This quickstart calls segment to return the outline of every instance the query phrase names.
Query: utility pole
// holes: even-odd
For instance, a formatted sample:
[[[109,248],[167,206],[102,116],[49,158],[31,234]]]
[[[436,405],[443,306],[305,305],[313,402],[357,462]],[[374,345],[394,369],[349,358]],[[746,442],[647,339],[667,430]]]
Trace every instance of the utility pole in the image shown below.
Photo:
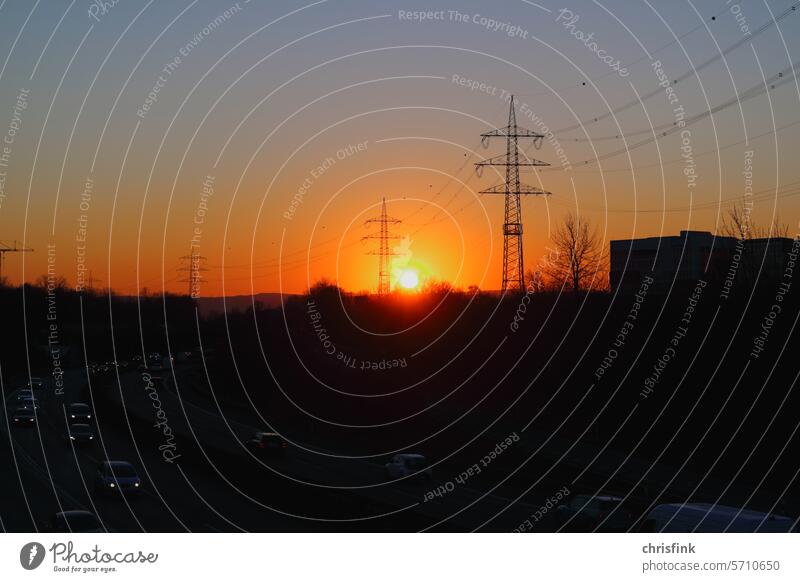
[[[366,254],[379,255],[378,282],[378,295],[384,295],[390,293],[391,282],[390,281],[391,275],[389,267],[390,258],[399,254],[389,250],[389,240],[403,238],[398,235],[393,235],[389,233],[389,224],[400,224],[400,220],[392,218],[387,215],[385,196],[382,201],[381,214],[379,218],[373,218],[365,221],[365,226],[377,222],[380,226],[380,231],[378,235],[369,235],[362,238],[362,240],[379,239],[379,251],[372,251]]]
[[[91,270],[89,270],[88,275],[88,283],[87,287],[92,293],[94,290],[94,284],[102,281],[102,279],[96,278],[94,278]]]
[[[189,254],[178,258],[182,262],[182,266],[178,268],[178,271],[183,271],[188,273],[187,277],[178,281],[188,283],[188,294],[191,299],[197,299],[200,295],[200,284],[207,282],[202,276],[202,272],[209,271],[205,266],[206,257],[202,256],[192,247]]]
[[[10,247],[4,243],[0,242],[0,280],[2,280],[3,274],[3,267],[6,253],[13,252],[33,252],[35,249],[27,248],[17,247],[16,241],[14,241],[14,246]]]
[[[484,166],[504,166],[506,170],[505,182],[482,191],[481,194],[503,194],[505,199],[504,222],[503,226],[504,244],[502,287],[503,292],[510,290],[524,291],[523,233],[522,216],[520,199],[521,195],[550,195],[550,193],[520,182],[520,167],[549,166],[549,163],[526,157],[526,161],[519,161],[518,138],[530,138],[537,149],[541,147],[544,135],[517,126],[514,98],[512,94],[509,107],[508,126],[481,134],[483,146],[488,146],[489,139],[495,137],[506,138],[506,154],[487,159],[475,164],[479,176]]]

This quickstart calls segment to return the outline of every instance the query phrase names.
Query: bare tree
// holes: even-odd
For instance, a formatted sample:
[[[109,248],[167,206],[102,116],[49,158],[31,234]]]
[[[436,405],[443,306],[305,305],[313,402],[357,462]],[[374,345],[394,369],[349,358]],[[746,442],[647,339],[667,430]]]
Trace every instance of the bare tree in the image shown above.
[[[750,208],[743,203],[734,205],[723,218],[722,225],[720,231],[722,235],[735,238],[740,242],[739,260],[741,265],[741,275],[748,284],[753,284],[757,279],[763,256],[759,256],[747,242],[757,239],[788,237],[789,229],[788,224],[781,224],[777,216],[768,227],[762,227],[752,221]]]
[[[781,224],[777,216],[768,228],[762,227],[752,221],[750,209],[743,204],[741,205],[735,204],[732,209],[727,212],[727,216],[723,217],[721,229],[721,234],[743,240],[750,240],[760,238],[769,238],[788,237],[789,228],[787,224]]]
[[[543,292],[546,288],[543,271],[538,268],[536,269],[528,269],[525,273],[524,282],[525,280],[525,291],[528,293],[538,293]]]
[[[51,289],[55,291],[63,292],[69,288],[68,282],[65,277],[59,275],[51,278],[47,274],[43,274],[36,279],[33,286],[39,287],[45,290]]]
[[[455,290],[450,282],[437,280],[433,278],[429,278],[422,287],[421,293],[433,295],[445,295],[454,292]]]
[[[565,217],[563,225],[555,231],[552,240],[557,252],[547,266],[546,274],[556,282],[570,288],[576,293],[582,290],[593,288],[607,288],[604,268],[607,261],[607,255],[602,241],[588,221],[576,217],[571,213]]]

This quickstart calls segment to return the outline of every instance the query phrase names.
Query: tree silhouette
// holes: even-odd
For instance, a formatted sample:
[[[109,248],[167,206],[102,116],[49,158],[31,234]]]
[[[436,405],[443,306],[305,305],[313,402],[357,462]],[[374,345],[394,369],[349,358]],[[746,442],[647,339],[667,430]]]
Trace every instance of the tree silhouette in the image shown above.
[[[552,240],[557,252],[555,256],[547,265],[545,269],[547,275],[557,284],[571,289],[575,293],[589,289],[603,289],[607,287],[606,271],[607,255],[602,241],[588,222],[569,213],[564,219],[563,223],[554,233]]]

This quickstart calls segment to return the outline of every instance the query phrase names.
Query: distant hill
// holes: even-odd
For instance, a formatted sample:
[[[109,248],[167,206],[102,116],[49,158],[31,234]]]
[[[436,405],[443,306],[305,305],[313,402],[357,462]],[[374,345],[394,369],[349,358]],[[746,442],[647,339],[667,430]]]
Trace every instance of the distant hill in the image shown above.
[[[241,295],[224,297],[201,297],[197,301],[201,316],[207,316],[217,314],[221,314],[225,309],[229,312],[234,311],[243,311],[249,308],[255,303],[259,303],[268,308],[278,307],[289,298],[292,294],[270,293],[260,293],[253,296],[249,295]]]

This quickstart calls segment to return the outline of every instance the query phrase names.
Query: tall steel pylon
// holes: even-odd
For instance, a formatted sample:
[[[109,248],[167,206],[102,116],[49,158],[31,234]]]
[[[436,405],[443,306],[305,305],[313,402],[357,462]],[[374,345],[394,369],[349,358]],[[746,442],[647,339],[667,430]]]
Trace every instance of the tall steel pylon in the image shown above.
[[[183,265],[177,269],[180,271],[188,272],[187,278],[178,280],[178,282],[188,283],[188,291],[190,299],[197,299],[200,295],[200,288],[201,284],[206,282],[201,273],[209,270],[204,266],[207,258],[201,255],[192,247],[189,255],[185,255],[179,258]]]
[[[389,250],[389,240],[403,238],[398,235],[392,235],[389,231],[389,225],[394,224],[398,224],[402,221],[389,217],[387,213],[385,196],[382,200],[381,213],[380,218],[373,218],[365,221],[365,225],[376,223],[380,224],[380,232],[376,235],[374,234],[363,237],[362,240],[379,239],[379,251],[372,251],[366,254],[379,255],[378,284],[378,295],[384,295],[391,292],[390,283],[391,274],[389,266],[390,258],[399,254]]]
[[[521,206],[520,199],[521,195],[549,195],[549,192],[521,183],[519,167],[524,166],[550,166],[548,163],[525,156],[525,161],[519,161],[518,138],[531,138],[537,150],[541,147],[544,135],[518,126],[516,120],[515,102],[513,94],[511,98],[507,126],[481,134],[484,146],[488,146],[489,139],[495,137],[506,137],[507,154],[487,159],[475,164],[479,175],[485,166],[506,166],[506,182],[481,191],[480,194],[503,194],[505,198],[505,206],[503,230],[504,240],[502,291],[524,289],[523,232]]]
[[[103,282],[102,281],[102,279],[97,278],[93,277],[92,271],[90,269],[88,272],[87,287],[89,290],[93,292],[94,290],[95,283]]]

